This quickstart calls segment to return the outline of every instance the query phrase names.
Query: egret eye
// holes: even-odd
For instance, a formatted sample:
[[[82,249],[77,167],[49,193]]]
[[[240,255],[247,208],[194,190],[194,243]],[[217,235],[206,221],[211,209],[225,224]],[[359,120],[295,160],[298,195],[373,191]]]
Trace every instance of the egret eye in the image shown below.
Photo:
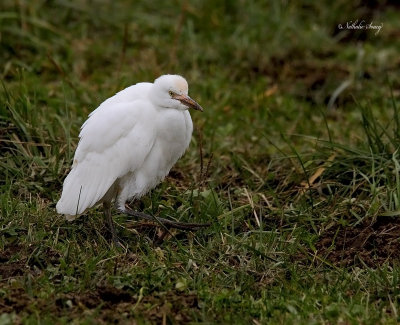
[[[174,94],[173,91],[169,91],[169,94],[172,98]]]

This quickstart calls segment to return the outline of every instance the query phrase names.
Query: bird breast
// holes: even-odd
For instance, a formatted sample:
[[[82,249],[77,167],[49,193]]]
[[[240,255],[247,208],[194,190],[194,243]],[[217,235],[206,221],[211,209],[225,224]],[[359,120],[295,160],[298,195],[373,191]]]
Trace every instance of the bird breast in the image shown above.
[[[122,208],[127,200],[131,198],[139,198],[145,194],[163,180],[172,167],[183,154],[189,145],[193,129],[192,121],[188,111],[182,111],[174,109],[163,109],[158,112],[155,127],[157,134],[155,140],[151,149],[140,167],[128,173],[118,181],[119,195],[118,193],[117,204]]]
[[[157,136],[151,154],[156,155],[148,159],[157,163],[162,178],[166,176],[172,167],[181,156],[182,156],[189,145],[191,138],[193,127],[192,121],[188,111],[182,111],[174,109],[166,109],[161,112],[157,121]]]

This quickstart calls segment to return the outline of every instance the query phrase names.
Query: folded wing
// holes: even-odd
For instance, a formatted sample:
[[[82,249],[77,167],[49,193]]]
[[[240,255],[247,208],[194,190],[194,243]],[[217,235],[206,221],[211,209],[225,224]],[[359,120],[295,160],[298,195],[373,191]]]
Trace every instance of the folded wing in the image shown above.
[[[137,100],[132,102],[116,103],[103,103],[89,118],[83,125],[79,136],[80,140],[74,158],[74,162],[71,170],[64,182],[62,195],[56,206],[57,212],[72,217],[80,214],[100,201],[117,179],[141,167],[145,159],[152,149],[156,135],[154,127],[154,106],[146,100]]]

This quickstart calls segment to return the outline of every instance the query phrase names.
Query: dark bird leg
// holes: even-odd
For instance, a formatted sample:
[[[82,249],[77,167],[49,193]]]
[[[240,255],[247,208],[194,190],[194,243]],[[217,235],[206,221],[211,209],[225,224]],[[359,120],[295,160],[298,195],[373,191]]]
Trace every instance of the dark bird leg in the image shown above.
[[[182,230],[196,230],[200,228],[204,228],[210,226],[209,222],[205,224],[197,223],[190,223],[178,222],[154,216],[151,216],[144,213],[131,210],[132,209],[125,208],[124,210],[120,209],[121,212],[129,215],[135,217],[143,219],[150,221],[154,221],[158,223],[160,225],[166,228],[174,228]]]
[[[109,228],[109,230],[112,236],[112,240],[116,246],[117,247],[118,247],[122,246],[116,233],[114,222],[112,218],[111,211],[111,204],[108,202],[103,202],[104,215],[107,221]]]

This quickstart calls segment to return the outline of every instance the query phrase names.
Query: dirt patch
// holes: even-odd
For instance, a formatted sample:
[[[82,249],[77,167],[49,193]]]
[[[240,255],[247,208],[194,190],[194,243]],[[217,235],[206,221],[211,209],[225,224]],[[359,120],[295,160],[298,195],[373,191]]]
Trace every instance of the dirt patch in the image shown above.
[[[18,262],[14,262],[6,264],[0,264],[0,278],[4,280],[9,278],[23,275],[25,272],[25,263],[20,261],[16,261]]]
[[[169,320],[169,323],[189,323],[192,319],[192,314],[193,310],[199,310],[198,299],[195,294],[188,294],[172,291],[165,294],[151,297],[146,297],[143,302],[146,305],[152,305],[152,307],[146,311],[146,318],[154,323],[164,323],[164,320]]]
[[[5,249],[0,251],[0,263],[4,263],[9,261],[10,260],[15,256],[21,253],[21,251],[25,248],[21,245],[17,244],[10,244],[5,247]]]
[[[110,286],[99,286],[93,291],[89,291],[81,293],[62,294],[55,300],[55,304],[59,311],[65,308],[71,308],[76,307],[92,309],[97,307],[102,306],[107,309],[119,304],[122,302],[134,302],[134,298],[127,292],[123,290]]]
[[[116,288],[107,284],[101,284],[93,290],[77,293],[59,294],[53,299],[41,299],[27,294],[22,288],[14,289],[9,289],[6,297],[0,298],[0,313],[9,313],[14,311],[20,314],[29,314],[34,310],[39,309],[45,313],[50,313],[56,317],[66,317],[72,319],[80,318],[83,315],[90,315],[96,319],[100,324],[105,323],[116,323],[133,322],[138,319],[144,319],[153,323],[162,323],[166,321],[176,324],[187,323],[192,320],[192,315],[194,310],[199,310],[197,295],[173,291],[162,293],[154,293],[141,298],[138,302],[138,297],[127,290]]]
[[[0,251],[0,278],[4,280],[12,277],[19,276],[23,275],[26,271],[26,256],[21,252],[25,249],[21,245],[13,244],[6,246],[4,250]]]
[[[13,277],[22,275],[28,272],[32,272],[34,268],[39,269],[43,269],[50,264],[57,264],[61,255],[56,251],[50,247],[42,247],[35,245],[24,246],[22,245],[13,243],[5,246],[4,250],[0,250],[0,278],[3,280]]]
[[[392,264],[399,261],[400,255],[400,220],[392,218],[382,218],[373,223],[365,223],[359,226],[353,227],[343,227],[341,226],[329,229],[322,235],[316,246],[322,258],[336,265],[342,266],[361,265],[364,263],[370,267],[378,267],[385,263]]]
[[[29,304],[31,300],[31,299],[27,294],[22,288],[17,288],[11,290],[8,295],[2,298],[0,298],[0,314],[5,313],[9,313],[14,312],[18,313],[25,309]]]

